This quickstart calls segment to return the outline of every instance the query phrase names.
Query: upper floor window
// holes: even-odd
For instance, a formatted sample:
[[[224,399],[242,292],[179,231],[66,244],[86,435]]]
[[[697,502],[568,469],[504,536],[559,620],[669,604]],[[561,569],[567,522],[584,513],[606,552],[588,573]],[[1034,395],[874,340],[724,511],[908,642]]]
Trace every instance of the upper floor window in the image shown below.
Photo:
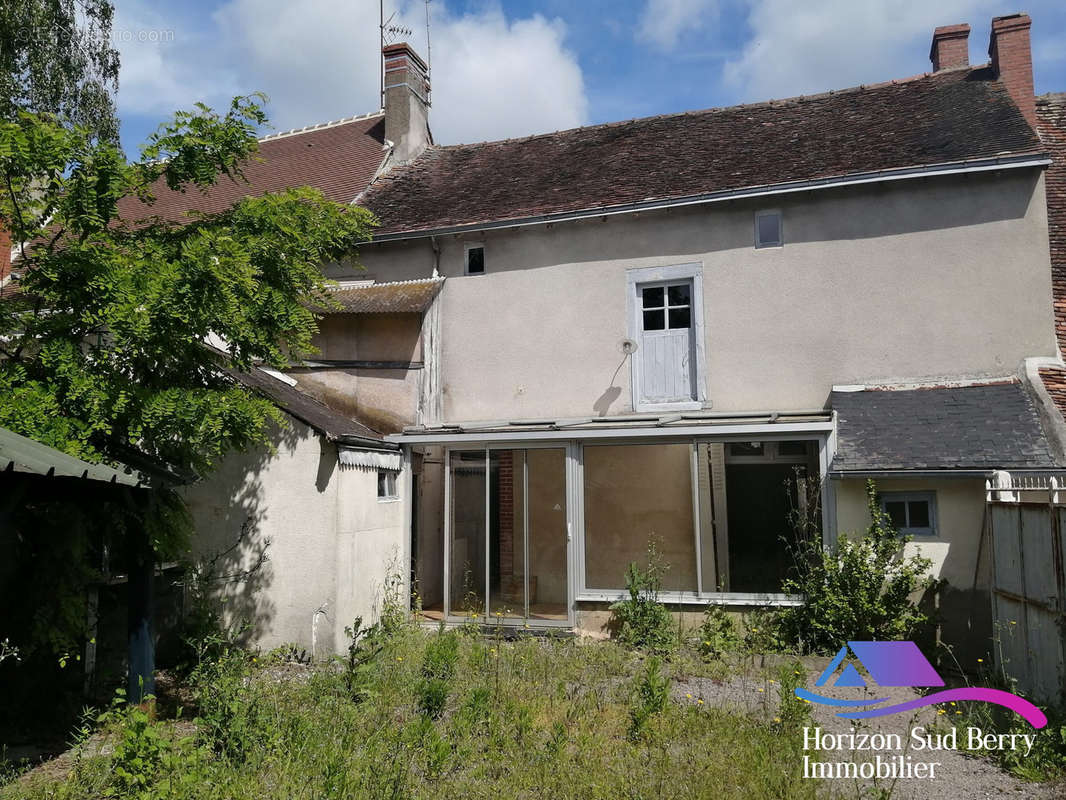
[[[469,275],[482,274],[485,272],[485,267],[484,246],[479,244],[477,245],[467,245],[465,252],[465,274]]]
[[[779,210],[765,210],[756,212],[755,217],[755,248],[774,247],[779,247],[783,245],[782,215]]]
[[[899,533],[904,535],[927,536],[935,536],[937,532],[936,525],[936,494],[931,492],[886,492],[879,495],[881,507]]]

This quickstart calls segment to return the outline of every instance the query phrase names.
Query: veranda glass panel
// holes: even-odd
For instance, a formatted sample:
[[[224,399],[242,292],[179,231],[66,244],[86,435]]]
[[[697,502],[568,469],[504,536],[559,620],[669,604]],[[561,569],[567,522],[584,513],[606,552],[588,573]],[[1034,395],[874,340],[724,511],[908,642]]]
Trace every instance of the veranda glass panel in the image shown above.
[[[668,591],[697,591],[690,443],[680,444],[615,445],[585,446],[584,451],[585,539],[585,586],[590,589],[624,589],[626,567],[631,562],[647,565],[649,544],[654,542],[661,559],[669,568],[664,576],[663,588]]]
[[[504,618],[523,618],[525,614],[525,545],[524,541],[525,497],[525,450],[491,450],[490,454],[489,565],[490,584],[489,588],[490,610],[493,617]]]
[[[562,448],[532,449],[526,451],[528,502],[529,618],[542,620],[566,620],[568,596],[567,540],[566,463],[566,451]]]
[[[450,614],[468,616],[476,613],[480,617],[484,617],[486,605],[486,554],[486,450],[454,451],[450,453],[449,466],[451,483],[449,591]]]

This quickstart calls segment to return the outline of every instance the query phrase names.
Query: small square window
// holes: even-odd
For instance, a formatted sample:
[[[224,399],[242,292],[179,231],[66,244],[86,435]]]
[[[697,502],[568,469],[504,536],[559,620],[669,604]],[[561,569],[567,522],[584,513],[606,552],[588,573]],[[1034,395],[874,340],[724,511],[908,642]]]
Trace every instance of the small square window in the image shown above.
[[[783,246],[782,219],[781,212],[776,210],[758,211],[755,216],[755,248],[774,247]]]
[[[904,535],[925,536],[933,536],[937,535],[936,524],[936,505],[934,492],[887,492],[880,495],[881,507],[899,533]]]
[[[484,251],[484,247],[480,245],[476,246],[468,246],[466,250],[466,260],[465,271],[467,275],[483,274],[485,270]]]
[[[398,498],[397,483],[397,472],[386,470],[379,470],[377,474],[377,497],[381,500],[389,500]]]

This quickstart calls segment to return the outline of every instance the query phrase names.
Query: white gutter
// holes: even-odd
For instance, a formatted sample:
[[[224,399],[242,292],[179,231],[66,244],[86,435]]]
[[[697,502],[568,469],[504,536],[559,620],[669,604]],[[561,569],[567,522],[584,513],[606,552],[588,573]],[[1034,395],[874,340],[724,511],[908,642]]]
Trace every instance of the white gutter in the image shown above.
[[[370,243],[404,240],[487,230],[522,227],[565,221],[572,221],[671,208],[699,205],[738,199],[770,196],[814,190],[935,176],[942,176],[1021,168],[1046,167],[1053,163],[1046,153],[976,159],[923,166],[881,170],[835,177],[781,183],[715,192],[673,199],[638,201],[633,203],[572,212],[562,212],[537,216],[442,227],[417,231],[375,235]]]
[[[451,444],[561,440],[680,438],[712,438],[719,439],[731,437],[745,441],[778,436],[782,434],[820,434],[834,431],[835,425],[833,420],[813,422],[787,422],[750,424],[659,426],[632,428],[613,428],[606,426],[590,428],[550,430],[478,431],[465,432],[459,430],[387,435],[385,441],[398,444]]]

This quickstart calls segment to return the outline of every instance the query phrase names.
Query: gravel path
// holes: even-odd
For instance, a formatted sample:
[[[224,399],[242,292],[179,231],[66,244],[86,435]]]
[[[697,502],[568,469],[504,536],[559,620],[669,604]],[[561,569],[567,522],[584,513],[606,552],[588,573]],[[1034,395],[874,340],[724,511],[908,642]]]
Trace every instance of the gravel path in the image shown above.
[[[939,729],[947,730],[946,720],[953,713],[950,706],[944,705],[945,715],[937,714],[937,707],[929,707],[913,712],[857,721],[838,718],[830,706],[811,704],[812,728],[820,728],[824,734],[847,734],[853,730],[858,734],[898,734],[905,750],[884,751],[881,757],[904,754],[914,762],[939,762],[933,779],[900,779],[893,786],[891,781],[864,781],[844,778],[832,781],[837,790],[833,795],[842,797],[877,796],[872,789],[892,789],[890,797],[920,800],[958,800],[1001,797],[1050,799],[1066,797],[1066,786],[1030,783],[1005,773],[989,760],[965,755],[966,737],[964,727],[958,731],[958,750],[919,751],[910,745],[912,727],[923,726],[927,731],[939,722]],[[675,702],[734,710],[769,718],[776,717],[779,701],[779,684],[755,675],[740,675],[721,681],[705,678],[691,678],[675,681],[672,691]],[[873,753],[855,753],[846,750],[810,751],[811,761],[831,762],[872,760]],[[878,688],[875,697],[889,697],[894,702],[902,702],[918,696],[913,690],[905,688]],[[823,695],[854,699],[856,690],[818,689]]]

